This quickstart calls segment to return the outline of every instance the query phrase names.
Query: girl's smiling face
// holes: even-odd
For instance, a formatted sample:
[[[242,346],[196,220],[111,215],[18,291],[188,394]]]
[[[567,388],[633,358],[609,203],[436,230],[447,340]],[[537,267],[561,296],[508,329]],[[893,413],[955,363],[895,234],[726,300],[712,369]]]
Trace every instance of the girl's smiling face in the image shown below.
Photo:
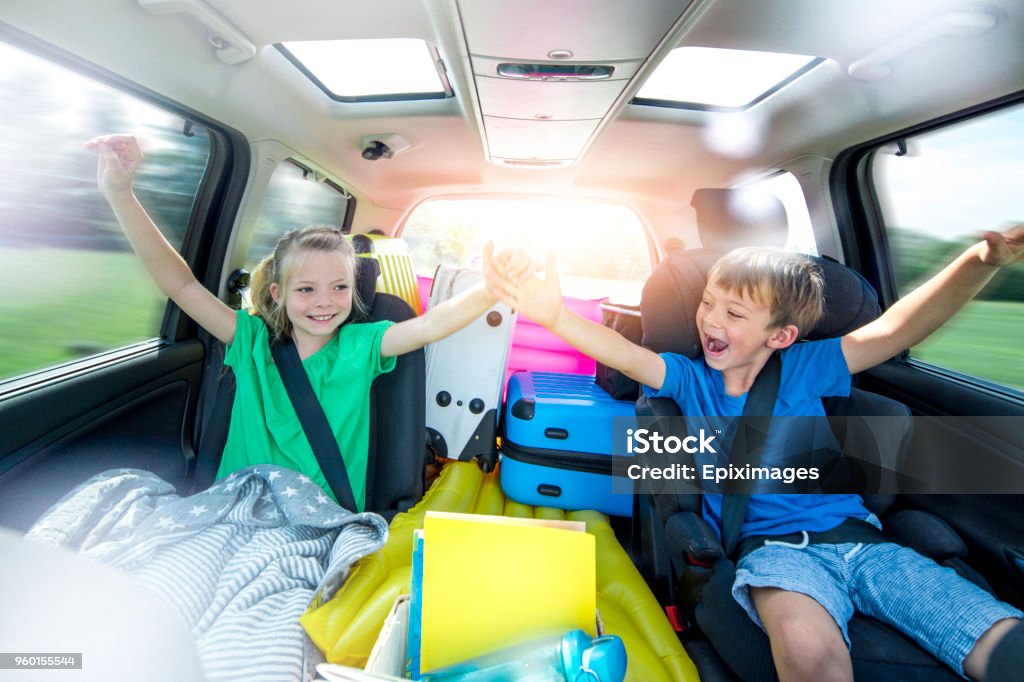
[[[325,345],[352,312],[354,278],[350,259],[340,252],[333,251],[305,250],[294,254],[289,261],[283,289],[278,283],[271,284],[271,296],[279,305],[283,304],[288,318],[292,326],[292,336],[303,358],[313,354]]]

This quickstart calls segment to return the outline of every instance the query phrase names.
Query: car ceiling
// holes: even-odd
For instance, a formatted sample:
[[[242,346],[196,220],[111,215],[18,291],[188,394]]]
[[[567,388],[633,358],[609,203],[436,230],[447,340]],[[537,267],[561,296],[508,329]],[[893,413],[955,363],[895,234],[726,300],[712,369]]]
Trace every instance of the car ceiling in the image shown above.
[[[692,0],[651,0],[629,4],[613,0],[560,0],[554,13],[546,0],[375,0],[371,3],[328,0],[209,0],[205,2],[256,46],[254,58],[228,65],[216,57],[207,29],[188,13],[153,14],[137,0],[6,0],[3,19],[12,27],[240,130],[250,141],[277,140],[338,178],[364,202],[401,214],[425,198],[442,194],[523,192],[571,194],[620,200],[638,209],[645,218],[682,212],[696,187],[729,185],[746,174],[777,168],[804,154],[830,158],[849,145],[1024,89],[1024,5],[1016,0],[994,0],[983,5],[953,0]],[[634,80],[627,84],[577,162],[558,169],[512,168],[489,163],[468,53],[480,24],[464,20],[467,14],[479,15],[480,2],[499,19],[485,27],[493,43],[538,45],[558,35],[559,47],[615,51],[629,42],[633,30],[622,30],[623,9],[666,22]],[[335,103],[303,76],[271,45],[284,41],[389,37],[419,37],[439,47],[456,95],[450,99],[381,103]],[[645,74],[676,45],[711,46],[821,56],[829,61],[742,114],[681,110],[628,104]],[[895,44],[943,12],[980,9],[996,17],[996,26],[979,37],[936,37],[891,58],[891,75],[879,81],[859,80],[848,75],[848,65],[875,50]],[[370,162],[360,157],[363,136],[387,133],[402,135],[412,146],[392,159]],[[758,131],[756,143],[742,153],[709,149],[708,132],[722,124]]]

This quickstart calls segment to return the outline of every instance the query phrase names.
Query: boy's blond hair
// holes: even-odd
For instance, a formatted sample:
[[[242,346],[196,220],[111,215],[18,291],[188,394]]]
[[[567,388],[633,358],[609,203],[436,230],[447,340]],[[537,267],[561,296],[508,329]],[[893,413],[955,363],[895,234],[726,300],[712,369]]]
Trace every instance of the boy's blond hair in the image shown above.
[[[798,338],[802,338],[812,330],[823,314],[824,304],[824,281],[820,270],[814,262],[803,255],[776,248],[756,247],[744,247],[730,252],[717,261],[708,273],[708,281],[716,283],[724,289],[741,294],[769,307],[771,314],[769,327],[780,327],[792,324],[798,328]]]

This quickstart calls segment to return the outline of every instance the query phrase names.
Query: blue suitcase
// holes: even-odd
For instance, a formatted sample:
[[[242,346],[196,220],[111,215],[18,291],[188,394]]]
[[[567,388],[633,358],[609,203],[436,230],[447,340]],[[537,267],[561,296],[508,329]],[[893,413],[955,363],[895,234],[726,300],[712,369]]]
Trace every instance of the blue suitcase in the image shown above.
[[[506,496],[520,503],[571,510],[594,509],[613,516],[632,516],[632,484],[624,477],[619,477],[613,486],[613,439],[616,431],[635,427],[635,403],[615,400],[596,384],[592,376],[525,371],[513,374],[509,381],[502,425],[501,485]]]

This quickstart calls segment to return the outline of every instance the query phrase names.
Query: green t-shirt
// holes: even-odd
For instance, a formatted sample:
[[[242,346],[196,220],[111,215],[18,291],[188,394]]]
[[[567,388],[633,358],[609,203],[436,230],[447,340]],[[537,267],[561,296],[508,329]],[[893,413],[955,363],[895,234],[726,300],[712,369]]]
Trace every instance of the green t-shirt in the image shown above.
[[[334,497],[311,448],[272,358],[268,340],[268,329],[261,319],[239,310],[233,342],[227,348],[224,363],[233,368],[237,384],[227,440],[217,478],[253,464],[275,464],[303,473]],[[369,396],[372,380],[395,367],[395,357],[380,357],[380,344],[384,332],[393,322],[346,324],[320,351],[302,361],[311,385],[324,410],[343,457],[358,510],[364,509],[369,433]]]

